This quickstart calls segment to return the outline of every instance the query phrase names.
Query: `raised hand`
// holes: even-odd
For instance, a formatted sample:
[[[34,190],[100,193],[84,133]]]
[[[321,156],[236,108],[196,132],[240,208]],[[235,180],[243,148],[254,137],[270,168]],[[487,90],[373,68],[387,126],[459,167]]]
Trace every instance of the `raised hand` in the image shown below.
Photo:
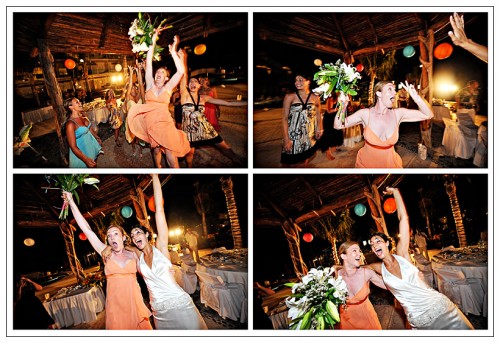
[[[453,29],[453,31],[449,31],[448,34],[452,40],[453,43],[458,46],[462,46],[463,47],[468,41],[468,39],[465,33],[464,26],[464,20],[463,16],[464,15],[460,16],[456,13],[454,13],[450,18],[450,23]]]
[[[417,96],[419,97],[419,95],[413,84],[409,84],[407,80],[406,80],[404,85],[401,81],[400,86],[401,86],[406,90],[411,97],[415,100],[416,95]]]
[[[169,51],[171,54],[176,53],[178,45],[180,41],[179,37],[176,35],[175,34],[172,44],[169,44]]]
[[[386,190],[382,193],[384,193],[384,195],[390,195],[394,194],[394,193],[396,189],[397,188],[387,187],[386,186]]]

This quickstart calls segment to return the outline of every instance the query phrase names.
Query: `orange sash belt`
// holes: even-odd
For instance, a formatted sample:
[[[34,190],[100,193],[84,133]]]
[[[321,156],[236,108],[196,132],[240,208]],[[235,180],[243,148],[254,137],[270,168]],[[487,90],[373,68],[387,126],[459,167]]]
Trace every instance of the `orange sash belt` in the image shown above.
[[[373,148],[381,150],[385,150],[393,148],[395,146],[391,145],[386,147],[382,147],[380,146],[374,145],[365,140],[365,144],[366,144]]]
[[[367,300],[368,298],[368,294],[365,298],[357,302],[351,302],[347,301],[347,305],[349,306],[350,305],[357,305],[361,304]]]

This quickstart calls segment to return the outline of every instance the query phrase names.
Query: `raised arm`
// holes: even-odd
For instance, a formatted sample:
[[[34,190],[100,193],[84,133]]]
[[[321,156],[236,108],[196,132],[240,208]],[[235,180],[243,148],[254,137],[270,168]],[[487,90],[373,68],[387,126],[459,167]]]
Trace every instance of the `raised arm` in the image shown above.
[[[100,254],[106,246],[91,229],[88,223],[81,213],[75,202],[71,193],[69,192],[63,191],[63,198],[69,205],[76,222],[81,230],[87,237],[92,246],[96,252]]]
[[[179,37],[174,35],[174,40],[172,44],[169,45],[169,50],[176,67],[176,71],[175,73],[166,84],[167,91],[171,94],[173,90],[177,87],[182,78],[187,72],[185,69],[184,58],[184,51],[180,48],[177,52],[177,48],[179,43]]]
[[[407,91],[414,101],[418,106],[419,110],[413,110],[405,108],[398,108],[397,111],[400,117],[399,122],[413,122],[427,120],[432,119],[434,116],[432,109],[428,102],[420,96],[412,84],[408,84],[406,80],[405,82],[406,84],[401,83],[402,87]]]
[[[217,105],[234,107],[243,106],[247,106],[248,102],[246,101],[227,101],[222,99],[214,98],[208,95],[203,95],[201,96],[205,98],[205,102]]]
[[[170,259],[168,248],[168,227],[164,210],[163,203],[163,199],[161,185],[158,174],[152,174],[152,181],[154,192],[155,215],[155,219],[157,230],[157,237],[155,245],[166,257]]]
[[[393,195],[396,203],[398,219],[399,219],[399,240],[397,244],[396,250],[396,254],[405,258],[409,261],[412,262],[409,254],[410,232],[409,218],[406,209],[403,199],[400,193],[399,189],[387,187],[386,193]]]
[[[146,82],[146,91],[147,91],[152,87],[154,83],[153,66],[153,60],[156,43],[159,37],[159,33],[162,31],[158,29],[155,29],[154,32],[152,39],[152,43],[149,47],[146,58],[145,76]]]
[[[448,34],[452,40],[454,44],[463,48],[471,53],[483,61],[488,63],[488,49],[487,47],[474,42],[466,36],[464,28],[464,18],[456,13],[450,17],[450,23],[454,31],[449,31]]]
[[[145,103],[145,89],[143,80],[142,75],[142,70],[144,70],[144,63],[142,62],[138,62],[136,59],[136,65],[137,77],[140,95],[140,97],[143,103]]]
[[[133,81],[133,75],[134,67],[130,65],[128,67],[129,73],[128,77],[129,81],[127,85],[126,96],[124,101],[124,105],[125,113],[128,113],[129,108],[128,107],[130,98],[131,100],[131,96],[130,94],[132,89]]]
[[[344,124],[342,124],[340,117],[340,115],[336,115],[334,121],[334,128],[336,129],[340,129],[347,128],[361,124],[365,125],[364,117],[368,115],[369,109],[364,108],[366,109],[361,109],[357,111],[353,114],[349,116],[347,116]]]
[[[180,81],[179,88],[179,90],[181,98],[181,104],[187,103],[189,99],[188,80],[188,63],[187,65],[188,53],[183,50],[179,50],[183,52],[181,54],[183,65],[184,63],[184,69],[185,71]]]
[[[387,288],[381,276],[371,268],[367,268],[366,271],[367,272],[369,281],[371,282],[378,287],[383,289],[387,289]]]

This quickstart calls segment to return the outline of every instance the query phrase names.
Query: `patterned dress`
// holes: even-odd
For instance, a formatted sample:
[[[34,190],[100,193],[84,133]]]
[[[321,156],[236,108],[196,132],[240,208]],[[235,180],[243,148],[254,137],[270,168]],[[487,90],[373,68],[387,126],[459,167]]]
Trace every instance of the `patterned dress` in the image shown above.
[[[289,138],[292,142],[292,150],[289,152],[285,151],[283,143],[281,158],[281,163],[286,164],[296,164],[304,161],[311,157],[315,152],[315,148],[316,140],[315,136],[316,130],[316,120],[317,110],[314,103],[309,103],[310,92],[305,102],[304,103],[298,94],[297,95],[302,103],[295,103],[290,106],[288,117],[288,134]]]
[[[199,104],[200,99],[200,95],[198,94],[197,102],[194,101],[191,94],[190,95],[193,103],[186,103],[182,105],[182,129],[186,134],[192,148],[195,147],[220,143],[223,141],[219,134],[205,116],[204,114],[205,106]]]

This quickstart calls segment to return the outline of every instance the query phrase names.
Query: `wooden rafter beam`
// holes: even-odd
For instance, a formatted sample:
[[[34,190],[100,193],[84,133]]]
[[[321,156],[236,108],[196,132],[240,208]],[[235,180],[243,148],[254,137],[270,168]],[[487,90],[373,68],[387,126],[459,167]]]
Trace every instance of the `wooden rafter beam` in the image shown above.
[[[110,25],[112,21],[112,16],[108,14],[104,16],[103,21],[104,25],[102,30],[98,47],[99,48],[101,49],[105,47],[108,36],[108,32],[110,28]]]
[[[266,194],[262,192],[260,192],[261,195],[265,200],[280,217],[285,221],[290,221],[290,219],[282,209]]]
[[[298,177],[314,195],[318,200],[321,206],[323,206],[323,200],[320,195],[312,185],[302,177]]]
[[[342,43],[346,53],[350,55],[351,55],[350,48],[347,40],[339,22],[335,14],[332,14],[332,18],[335,25],[338,31],[341,38]]]

